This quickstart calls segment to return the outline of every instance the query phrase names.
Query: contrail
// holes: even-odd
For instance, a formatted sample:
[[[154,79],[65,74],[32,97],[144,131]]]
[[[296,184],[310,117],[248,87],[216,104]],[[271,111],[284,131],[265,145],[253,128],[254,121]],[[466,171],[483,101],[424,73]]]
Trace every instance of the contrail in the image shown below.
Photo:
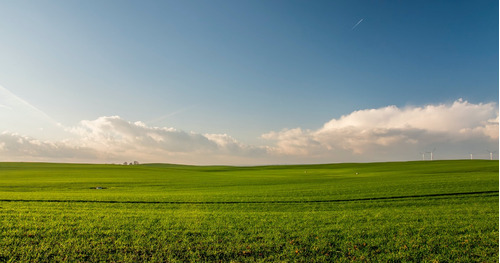
[[[354,30],[363,20],[364,19],[360,19],[352,28],[351,30]]]
[[[186,107],[173,112],[157,118],[147,121],[145,122],[151,124],[153,123],[156,123],[168,118],[186,111],[191,109],[195,107],[197,105],[192,105],[187,107]]]
[[[47,120],[52,123],[57,125],[60,124],[44,112],[23,99],[19,97],[6,88],[0,85],[0,94],[2,99],[8,102],[22,105],[28,109],[39,114],[39,115]],[[8,105],[0,105],[3,108],[8,108],[12,109],[13,108]]]
[[[12,108],[8,106],[0,104],[0,108],[4,108],[10,110],[12,110]]]

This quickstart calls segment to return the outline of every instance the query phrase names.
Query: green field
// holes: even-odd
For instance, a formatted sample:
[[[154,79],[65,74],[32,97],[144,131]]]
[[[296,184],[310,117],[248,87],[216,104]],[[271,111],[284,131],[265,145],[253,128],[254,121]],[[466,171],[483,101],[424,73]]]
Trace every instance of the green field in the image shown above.
[[[150,164],[131,166],[107,165],[28,163],[0,163],[0,262],[52,262],[56,261],[83,262],[109,261],[116,262],[312,262],[498,262],[499,232],[499,161],[463,160],[446,161],[243,167]]]

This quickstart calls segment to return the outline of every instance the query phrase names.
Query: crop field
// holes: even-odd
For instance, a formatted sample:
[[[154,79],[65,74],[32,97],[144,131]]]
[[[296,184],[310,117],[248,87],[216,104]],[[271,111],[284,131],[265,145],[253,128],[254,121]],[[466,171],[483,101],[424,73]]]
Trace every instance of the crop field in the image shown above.
[[[33,163],[0,163],[0,262],[291,262],[499,262],[499,162],[486,160],[455,160],[381,163],[240,167],[151,164],[129,166],[115,165]]]

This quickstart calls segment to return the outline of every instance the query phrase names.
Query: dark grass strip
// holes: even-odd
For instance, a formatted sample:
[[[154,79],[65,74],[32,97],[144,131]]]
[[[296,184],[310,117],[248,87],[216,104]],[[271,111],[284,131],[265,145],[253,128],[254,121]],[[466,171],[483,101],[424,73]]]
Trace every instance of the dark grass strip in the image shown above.
[[[389,200],[407,199],[418,198],[441,197],[477,195],[485,195],[489,196],[498,195],[500,191],[485,191],[473,192],[451,193],[431,194],[423,195],[412,195],[402,196],[380,197],[362,198],[346,199],[322,200],[292,200],[286,201],[282,200],[274,201],[126,201],[104,200],[40,200],[18,199],[0,199],[0,202],[35,202],[58,203],[108,203],[115,204],[113,203],[124,204],[283,204],[306,203],[326,203],[347,202],[366,201]]]

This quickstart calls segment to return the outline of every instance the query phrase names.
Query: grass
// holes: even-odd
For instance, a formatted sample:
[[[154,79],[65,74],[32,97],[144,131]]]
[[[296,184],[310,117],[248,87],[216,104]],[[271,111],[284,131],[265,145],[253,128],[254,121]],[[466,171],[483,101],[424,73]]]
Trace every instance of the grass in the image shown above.
[[[267,262],[272,261],[291,262],[498,262],[498,161],[452,161],[245,167],[210,166],[206,167],[155,164],[134,166],[21,163],[0,163],[0,261],[13,262],[29,261],[34,262],[62,261],[79,262],[111,261],[116,262],[150,261],[155,262]],[[106,188],[97,191],[96,186]]]

